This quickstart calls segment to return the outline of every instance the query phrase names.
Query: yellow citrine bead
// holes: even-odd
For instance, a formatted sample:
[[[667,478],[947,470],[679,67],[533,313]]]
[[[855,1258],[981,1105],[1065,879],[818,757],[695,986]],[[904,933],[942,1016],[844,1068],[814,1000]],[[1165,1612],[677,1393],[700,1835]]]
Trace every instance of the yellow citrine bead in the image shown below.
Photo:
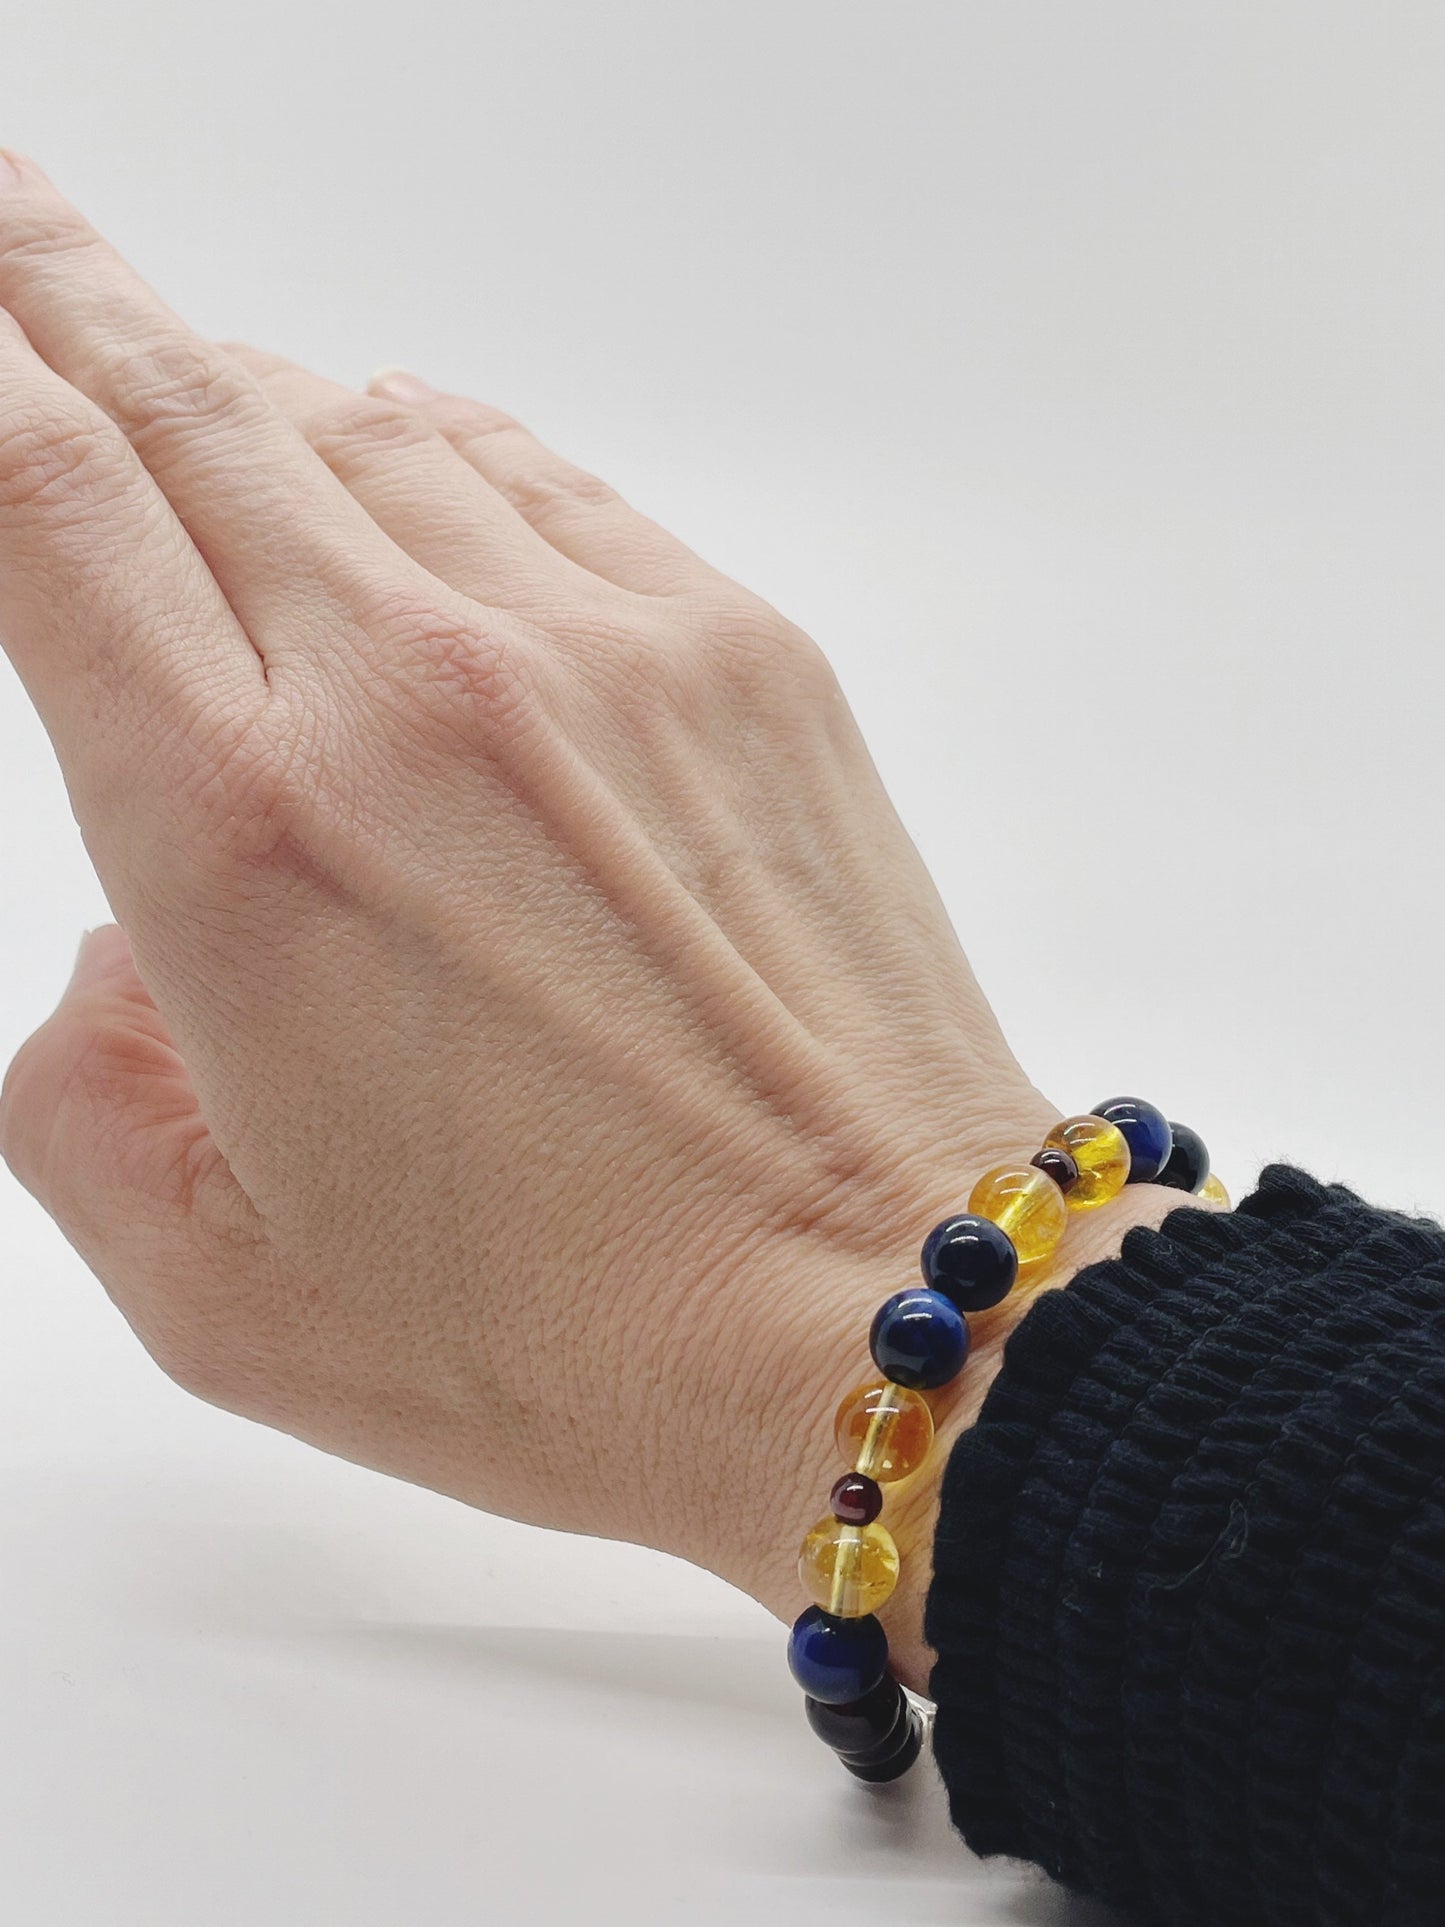
[[[835,1440],[847,1466],[883,1484],[899,1481],[918,1469],[927,1457],[933,1443],[934,1429],[931,1409],[918,1392],[882,1379],[855,1387],[840,1404],[835,1418]]]
[[[1231,1202],[1226,1189],[1216,1175],[1211,1173],[1201,1188],[1199,1195],[1203,1198],[1226,1209],[1231,1209]]]
[[[1067,1223],[1067,1209],[1062,1192],[1052,1179],[1034,1165],[998,1166],[985,1173],[975,1185],[968,1202],[968,1211],[996,1223],[1012,1241],[1021,1267],[1041,1261],[1053,1253],[1062,1238]]]
[[[1079,1173],[1077,1181],[1063,1193],[1067,1210],[1088,1210],[1105,1204],[1120,1193],[1130,1178],[1131,1156],[1126,1138],[1116,1125],[1091,1114],[1065,1119],[1050,1130],[1044,1141],[1045,1147],[1061,1149],[1073,1158]]]
[[[877,1522],[861,1527],[843,1524],[831,1515],[820,1520],[804,1539],[799,1560],[799,1574],[804,1588],[817,1605],[834,1616],[848,1618],[871,1614],[889,1598],[895,1588],[900,1568],[899,1554],[890,1533]]]

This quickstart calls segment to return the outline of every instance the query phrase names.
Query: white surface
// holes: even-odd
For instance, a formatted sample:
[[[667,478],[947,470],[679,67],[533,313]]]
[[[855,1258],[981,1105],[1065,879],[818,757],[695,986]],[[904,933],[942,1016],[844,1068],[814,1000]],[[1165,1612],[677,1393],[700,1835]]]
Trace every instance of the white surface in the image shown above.
[[[1066,1105],[1132,1086],[1200,1125],[1233,1186],[1283,1152],[1387,1201],[1443,1207],[1441,942],[1441,129],[1445,18],[1436,5],[1227,4],[625,4],[46,4],[1,7],[0,138],[34,152],[197,326],[286,350],[348,380],[393,361],[509,406],[803,621],[828,646],[1026,1065]],[[38,1927],[458,1927],[480,1921],[1054,1924],[1093,1917],[1011,1870],[973,1866],[949,1837],[936,1789],[877,1802],[845,1785],[805,1731],[766,1616],[707,1578],[633,1550],[531,1534],[335,1463],[188,1401],[155,1373],[46,1220],[0,1180],[0,1872],[6,1918]],[[104,915],[41,736],[7,674],[0,681],[0,1048],[17,1043],[59,992],[79,929]]]

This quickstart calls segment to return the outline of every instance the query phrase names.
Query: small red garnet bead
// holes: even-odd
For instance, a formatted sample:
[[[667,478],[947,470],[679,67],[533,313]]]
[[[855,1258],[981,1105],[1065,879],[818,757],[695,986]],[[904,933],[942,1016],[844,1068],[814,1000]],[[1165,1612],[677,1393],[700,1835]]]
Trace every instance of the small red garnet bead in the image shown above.
[[[879,1484],[867,1475],[854,1471],[841,1476],[832,1488],[830,1503],[834,1515],[841,1523],[861,1527],[873,1523],[879,1516],[883,1503],[883,1494]]]

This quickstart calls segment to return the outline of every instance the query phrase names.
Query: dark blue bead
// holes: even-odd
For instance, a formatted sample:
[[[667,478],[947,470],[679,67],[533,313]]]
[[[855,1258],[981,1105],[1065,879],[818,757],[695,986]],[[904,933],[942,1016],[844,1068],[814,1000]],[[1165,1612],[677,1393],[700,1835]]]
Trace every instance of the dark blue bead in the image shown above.
[[[982,1312],[1001,1302],[1012,1288],[1018,1273],[1017,1253],[1006,1233],[991,1221],[971,1214],[962,1214],[941,1222],[929,1235],[923,1246],[921,1261],[925,1284],[949,1298],[962,1313]]]
[[[1125,1137],[1131,1156],[1130,1183],[1153,1182],[1168,1162],[1172,1146],[1171,1128],[1163,1113],[1147,1101],[1128,1097],[1118,1097],[1094,1107],[1092,1113],[1114,1123]]]
[[[1171,1121],[1172,1148],[1170,1157],[1156,1180],[1162,1185],[1192,1193],[1199,1193],[1211,1172],[1208,1149],[1198,1134],[1189,1127]]]
[[[906,1740],[910,1710],[902,1687],[889,1676],[864,1695],[846,1704],[824,1703],[811,1696],[805,1702],[808,1721],[816,1735],[850,1762],[867,1765],[886,1759]]]
[[[812,1605],[795,1622],[789,1639],[788,1662],[794,1677],[809,1699],[829,1706],[858,1701],[873,1691],[887,1675],[888,1641],[880,1621],[871,1615],[847,1619],[834,1616]]]
[[[968,1355],[970,1336],[966,1321],[953,1302],[939,1291],[914,1286],[899,1291],[884,1302],[874,1317],[870,1337],[871,1355],[880,1372],[892,1382],[915,1390],[939,1388],[958,1376]]]

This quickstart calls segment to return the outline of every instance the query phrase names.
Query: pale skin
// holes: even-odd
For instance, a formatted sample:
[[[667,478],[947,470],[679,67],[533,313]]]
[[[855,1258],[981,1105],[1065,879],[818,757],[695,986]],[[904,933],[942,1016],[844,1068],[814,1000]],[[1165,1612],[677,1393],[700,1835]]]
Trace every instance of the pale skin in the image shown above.
[[[89,936],[60,1007],[16,1055],[0,1100],[0,1146],[166,1372],[199,1396],[365,1464],[526,1522],[641,1541],[710,1567],[789,1620],[802,1607],[795,1553],[838,1472],[831,1417],[843,1392],[870,1374],[866,1332],[878,1300],[914,1278],[920,1239],[991,1163],[1028,1156],[1060,1113],[1015,1062],[819,649],[788,622],[497,411],[389,373],[361,396],[274,357],[200,340],[156,298],[26,160],[0,154],[0,637],[55,743],[81,830],[119,922]],[[944,1446],[975,1417],[1006,1338],[1032,1298],[1185,1200],[1146,1185],[1072,1221],[1058,1260],[982,1319],[963,1380],[934,1399]],[[927,1685],[921,1618],[940,1453],[888,1502],[905,1576],[885,1615],[904,1682]]]

